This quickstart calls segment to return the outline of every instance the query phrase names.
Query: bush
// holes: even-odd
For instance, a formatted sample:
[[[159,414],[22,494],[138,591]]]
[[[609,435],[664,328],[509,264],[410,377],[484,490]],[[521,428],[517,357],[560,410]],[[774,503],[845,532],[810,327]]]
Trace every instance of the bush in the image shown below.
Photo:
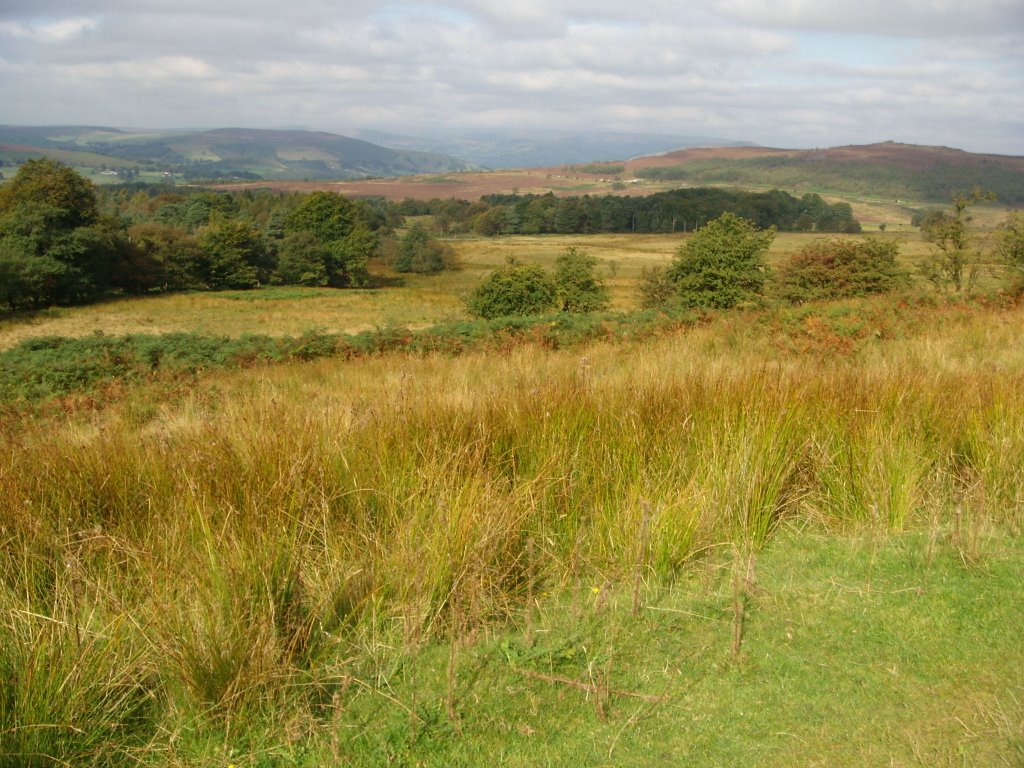
[[[663,267],[644,268],[641,272],[637,287],[640,306],[644,309],[658,309],[667,307],[672,304],[676,296],[675,286]]]
[[[996,233],[997,241],[996,250],[998,255],[1010,271],[1014,290],[1018,292],[1024,292],[1024,212],[1014,212],[1009,215],[1006,220],[999,228]]]
[[[764,255],[774,239],[775,226],[761,232],[748,220],[731,213],[725,213],[696,232],[678,251],[667,273],[683,306],[694,308],[712,308],[727,309],[756,298],[762,294],[765,281]]]
[[[447,268],[452,258],[451,249],[430,236],[426,229],[421,224],[416,224],[402,237],[398,250],[398,256],[393,267],[397,272],[408,273],[431,274],[439,272]]]
[[[556,259],[555,280],[563,310],[567,312],[584,313],[603,310],[610,305],[609,291],[601,279],[596,276],[595,269],[599,260],[579,248],[570,247]]]
[[[795,303],[882,294],[893,290],[907,283],[907,274],[897,266],[898,246],[896,242],[872,237],[859,242],[848,240],[832,239],[818,240],[807,245],[780,268],[772,282],[772,293],[785,301]]]
[[[472,315],[487,319],[509,316],[542,314],[555,308],[558,300],[558,290],[554,279],[551,274],[538,265],[520,263],[511,259],[508,264],[492,273],[470,296],[467,303],[468,310]]]

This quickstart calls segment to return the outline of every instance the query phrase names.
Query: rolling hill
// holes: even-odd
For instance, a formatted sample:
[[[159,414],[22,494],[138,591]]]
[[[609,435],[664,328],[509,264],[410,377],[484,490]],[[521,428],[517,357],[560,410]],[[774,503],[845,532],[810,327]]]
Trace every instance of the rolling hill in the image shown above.
[[[509,129],[460,133],[434,138],[405,136],[376,131],[361,132],[360,137],[378,144],[396,149],[427,151],[455,156],[489,169],[520,169],[625,159],[696,147],[753,146],[745,142],[733,142],[720,138],[635,132],[528,130]]]
[[[472,170],[472,165],[449,156],[427,152],[389,149],[361,140],[328,133],[293,130],[265,130],[228,128],[204,131],[131,131],[113,128],[87,127],[26,127],[0,126],[0,156],[11,163],[27,157],[48,156],[73,165],[95,167],[100,166],[119,171],[157,171],[189,179],[349,179]]]
[[[655,187],[727,185],[751,189],[783,189],[797,194],[811,192],[894,201],[948,203],[953,193],[978,189],[994,192],[1000,205],[1024,206],[1024,157],[975,154],[956,149],[889,142],[811,150],[770,148],[738,143],[710,148],[701,137],[595,132],[572,134],[546,130],[455,134],[445,139],[424,139],[366,132],[380,143],[323,132],[229,128],[200,131],[137,131],[104,127],[0,127],[0,165],[15,166],[26,159],[44,155],[76,167],[97,181],[156,180],[309,184],[347,181],[339,191],[392,197],[455,196],[467,199],[514,190],[544,194],[606,194],[642,194]],[[618,161],[616,170],[579,164],[595,161]],[[482,166],[523,169],[480,173]],[[666,151],[684,144],[689,148]]]
[[[639,158],[628,163],[628,171],[641,178],[683,182],[694,185],[729,184],[746,187],[772,187],[800,191],[822,191],[860,196],[942,202],[948,202],[952,194],[978,188],[996,193],[999,202],[1006,205],[1024,204],[1024,157],[976,154],[956,149],[885,142],[876,144],[808,150],[793,150],[756,147],[738,147],[684,150],[654,157]]]

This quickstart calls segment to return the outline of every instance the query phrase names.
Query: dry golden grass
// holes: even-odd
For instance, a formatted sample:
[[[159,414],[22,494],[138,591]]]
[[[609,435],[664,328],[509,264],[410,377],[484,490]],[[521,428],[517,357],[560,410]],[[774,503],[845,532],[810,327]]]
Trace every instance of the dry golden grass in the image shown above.
[[[620,634],[636,640],[636,664],[615,653],[558,668],[579,683],[613,671],[654,698],[669,693],[674,702],[644,716],[633,756],[669,748],[689,765],[693,739],[718,722],[731,743],[752,712],[777,715],[741,735],[746,758],[770,735],[802,725],[800,744],[765,765],[790,765],[811,755],[834,759],[840,732],[854,743],[847,765],[877,764],[906,727],[920,750],[956,748],[956,728],[935,732],[929,717],[960,715],[980,734],[995,730],[956,708],[967,684],[1013,716],[999,738],[1014,744],[1020,709],[1004,678],[981,682],[977,674],[1019,647],[1009,629],[1016,606],[966,619],[996,567],[1015,585],[1014,562],[990,555],[997,532],[1022,529],[1024,500],[1018,457],[1024,452],[1024,348],[1017,342],[1024,309],[938,303],[904,312],[882,299],[863,303],[902,319],[894,333],[869,334],[855,355],[819,353],[781,344],[780,317],[799,328],[817,318],[797,312],[734,312],[681,332],[630,343],[597,342],[557,352],[532,344],[450,356],[387,355],[206,373],[179,389],[158,380],[128,385],[103,408],[28,417],[9,433],[14,449],[0,457],[0,669],[21,669],[31,654],[50,674],[19,677],[0,732],[53,735],[47,748],[68,764],[87,764],[81,736],[135,750],[117,764],[254,764],[271,752],[315,764],[386,764],[377,737],[401,718],[400,740],[412,756],[431,745],[461,746],[446,718],[415,720],[420,703],[445,700],[427,687],[427,660],[441,638],[480,643],[459,652],[463,727],[493,735],[502,717],[477,704],[491,692],[523,691],[510,666],[520,648],[516,622],[534,608],[552,650],[532,667],[542,674],[613,637],[603,595],[634,594],[666,614],[645,613]],[[770,562],[780,526],[802,547],[771,576],[759,564],[742,654],[727,652],[732,601],[715,598],[716,553],[769,541],[762,557]],[[530,693],[507,723],[528,723],[553,744],[605,727],[592,718],[565,721],[576,705],[554,687],[543,700]],[[849,555],[858,579],[820,559],[832,551],[826,532],[861,531],[867,544]],[[600,752],[605,760],[640,711],[619,703]],[[148,704],[138,741],[118,730],[137,698]],[[499,738],[521,739],[522,765],[535,764],[538,739],[510,726]],[[808,710],[844,718],[834,735],[805,720]],[[491,632],[506,632],[507,652],[485,650]],[[654,251],[615,251],[634,268]],[[546,616],[562,616],[572,629],[550,634]],[[489,241],[481,265],[501,257],[500,242]],[[951,658],[949,636],[976,655]],[[11,749],[16,758],[43,750],[27,742]],[[704,764],[741,764],[737,751]],[[672,668],[670,680],[651,683],[653,671]],[[68,713],[56,706],[65,700],[89,705]],[[478,759],[439,759],[432,764],[477,764]],[[566,747],[563,765],[579,760],[579,749]],[[921,678],[923,650],[928,648],[930,678]],[[75,733],[35,727],[68,722]],[[887,551],[901,566],[886,577]],[[860,305],[836,305],[817,312],[853,311]],[[128,693],[124,707],[104,693]],[[328,756],[340,733],[344,752]],[[679,587],[693,599],[668,598]]]

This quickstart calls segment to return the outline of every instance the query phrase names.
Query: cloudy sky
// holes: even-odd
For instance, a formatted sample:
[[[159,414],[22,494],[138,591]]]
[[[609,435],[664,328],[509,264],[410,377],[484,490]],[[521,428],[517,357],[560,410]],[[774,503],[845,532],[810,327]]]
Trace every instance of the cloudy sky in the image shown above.
[[[635,131],[710,136],[784,147],[818,147],[892,140],[1024,156],[1024,0],[436,0],[1,0],[0,5],[0,123],[113,125],[125,127],[302,127],[350,134],[364,128],[436,135],[479,128]]]

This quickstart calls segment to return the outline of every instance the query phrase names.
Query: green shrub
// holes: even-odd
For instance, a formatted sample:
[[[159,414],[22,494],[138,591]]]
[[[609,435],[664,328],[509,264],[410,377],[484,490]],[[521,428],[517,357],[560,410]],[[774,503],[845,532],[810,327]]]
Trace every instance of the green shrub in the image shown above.
[[[467,302],[467,308],[472,315],[487,319],[509,316],[542,314],[555,308],[558,300],[558,288],[551,274],[537,264],[523,264],[511,259],[505,266],[495,271],[473,291]]]
[[[996,249],[999,256],[1010,271],[1014,290],[1018,292],[1024,292],[1024,213],[1018,211],[1010,214],[997,231],[997,242]]]
[[[408,273],[431,274],[439,272],[447,268],[452,258],[451,248],[435,240],[422,225],[416,223],[401,239],[394,268],[397,272]]]
[[[907,274],[897,266],[898,243],[892,241],[869,237],[862,241],[831,239],[818,240],[807,245],[782,265],[772,279],[772,292],[781,299],[793,303],[882,294],[906,284]]]
[[[584,313],[603,310],[610,306],[610,294],[604,283],[594,272],[599,260],[582,249],[570,246],[556,261],[555,280],[563,310],[567,312]]]
[[[674,285],[681,303],[686,307],[727,309],[761,296],[765,281],[764,256],[774,239],[775,227],[760,232],[753,223],[732,213],[725,213],[696,232],[677,252],[667,274]]]
[[[637,287],[639,302],[642,309],[658,309],[670,306],[676,297],[675,285],[662,267],[644,268],[641,272]]]

